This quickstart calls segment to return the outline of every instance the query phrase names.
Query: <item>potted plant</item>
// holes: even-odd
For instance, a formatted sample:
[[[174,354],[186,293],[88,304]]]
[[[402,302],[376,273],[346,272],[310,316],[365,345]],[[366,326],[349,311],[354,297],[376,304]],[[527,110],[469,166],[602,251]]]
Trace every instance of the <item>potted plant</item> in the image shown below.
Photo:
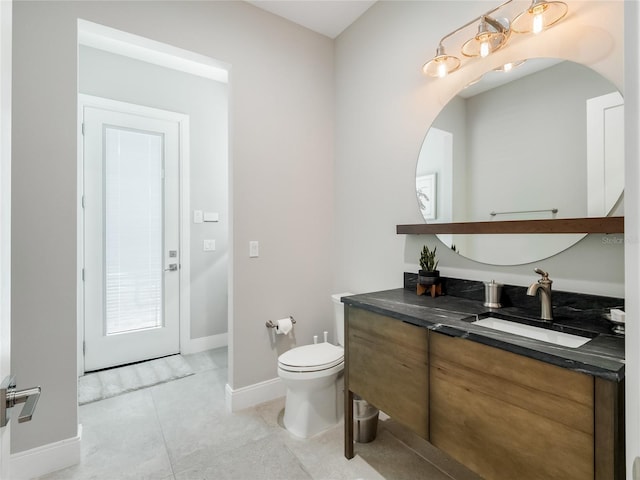
[[[420,266],[418,282],[422,285],[433,285],[439,277],[439,272],[437,268],[439,262],[436,258],[436,251],[437,247],[434,247],[431,251],[426,244],[424,245],[421,252],[420,261]]]

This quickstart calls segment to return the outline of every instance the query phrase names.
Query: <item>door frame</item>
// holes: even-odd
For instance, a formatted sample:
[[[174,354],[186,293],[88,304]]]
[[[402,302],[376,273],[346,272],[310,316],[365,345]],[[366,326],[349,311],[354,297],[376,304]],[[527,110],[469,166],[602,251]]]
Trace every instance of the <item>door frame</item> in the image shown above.
[[[11,372],[11,312],[10,308],[11,294],[11,128],[12,54],[12,1],[0,1],[0,180],[0,381]],[[0,478],[9,478],[11,422],[5,427],[0,429]]]
[[[84,257],[84,221],[83,217],[84,173],[84,161],[82,124],[84,107],[93,107],[178,122],[179,126],[179,186],[180,190],[179,223],[180,262],[179,275],[180,286],[179,293],[180,314],[179,325],[179,339],[180,351],[184,351],[190,339],[190,194],[190,180],[189,119],[188,115],[130,103],[78,93],[77,133],[78,151],[78,178],[77,233],[78,237],[77,260],[78,269],[77,277],[78,359],[78,376],[84,375],[84,354],[83,350],[85,317],[84,304],[84,283],[83,279]]]

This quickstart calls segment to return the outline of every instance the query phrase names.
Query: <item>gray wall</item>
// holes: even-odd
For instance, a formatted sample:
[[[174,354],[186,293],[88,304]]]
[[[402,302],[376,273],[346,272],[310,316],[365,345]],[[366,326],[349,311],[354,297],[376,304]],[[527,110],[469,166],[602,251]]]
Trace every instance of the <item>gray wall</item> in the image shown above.
[[[293,343],[309,343],[311,336],[331,327],[331,252],[333,197],[333,41],[242,2],[204,1],[115,2],[15,2],[14,6],[12,262],[13,272],[12,362],[21,384],[41,384],[43,391],[35,421],[14,426],[12,451],[17,452],[75,436],[77,427],[76,329],[76,188],[77,18],[81,18],[199,53],[230,64],[230,269],[234,272],[230,282],[231,347],[229,384],[234,389],[277,377],[277,352],[291,346],[280,339],[273,344],[263,322],[293,314],[298,319]],[[248,258],[248,241],[260,240],[260,258]]]
[[[565,21],[537,36],[513,35],[509,46],[482,60],[467,60],[463,68],[444,79],[429,79],[422,74],[421,66],[433,56],[440,38],[486,10],[487,2],[423,2],[377,2],[336,41],[336,167],[335,220],[336,268],[334,279],[337,290],[368,291],[402,286],[402,271],[417,271],[420,248],[423,244],[438,245],[442,274],[485,280],[489,279],[524,285],[535,280],[534,265],[550,271],[556,289],[595,292],[607,295],[624,295],[624,246],[620,243],[608,243],[600,235],[592,235],[567,251],[535,264],[507,267],[480,264],[455,255],[431,235],[395,235],[395,225],[422,223],[413,188],[418,155],[425,133],[442,108],[459,90],[486,70],[520,58],[539,57],[564,58],[588,65],[623,90],[623,2],[571,2],[570,14]],[[458,51],[463,34],[445,43],[448,51]]]
[[[467,215],[460,221],[488,221],[490,211],[516,211],[548,208],[552,206],[559,208],[558,218],[587,217],[587,150],[586,101],[590,98],[617,91],[611,83],[588,68],[572,62],[564,62],[467,99],[468,158],[472,159],[467,177],[468,205]],[[506,220],[519,218],[502,216]]]
[[[190,139],[190,194],[191,210],[196,209],[220,213],[220,222],[195,224],[191,220],[190,237],[190,248],[191,287],[190,304],[191,322],[190,326],[191,338],[198,338],[227,332],[228,226],[228,117],[228,89],[226,84],[81,45],[79,51],[79,92],[87,94],[172,111],[189,115]],[[203,252],[203,239],[216,239],[216,248],[215,252]]]

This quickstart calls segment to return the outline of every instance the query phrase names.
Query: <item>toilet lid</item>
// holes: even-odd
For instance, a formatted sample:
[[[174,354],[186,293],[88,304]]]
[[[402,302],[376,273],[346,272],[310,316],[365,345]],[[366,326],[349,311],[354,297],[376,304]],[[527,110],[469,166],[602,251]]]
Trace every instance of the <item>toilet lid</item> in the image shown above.
[[[280,355],[279,360],[279,366],[285,370],[294,371],[314,371],[328,369],[341,363],[344,359],[344,349],[324,341],[324,343],[314,344],[294,348]]]

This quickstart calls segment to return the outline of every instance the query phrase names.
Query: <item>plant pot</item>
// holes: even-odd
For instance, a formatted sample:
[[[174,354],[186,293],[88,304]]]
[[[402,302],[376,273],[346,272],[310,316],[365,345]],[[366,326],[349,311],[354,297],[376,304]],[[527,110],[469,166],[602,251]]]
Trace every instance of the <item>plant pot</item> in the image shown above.
[[[439,270],[429,271],[423,270],[419,270],[418,283],[421,285],[432,285],[436,283],[440,276]]]

